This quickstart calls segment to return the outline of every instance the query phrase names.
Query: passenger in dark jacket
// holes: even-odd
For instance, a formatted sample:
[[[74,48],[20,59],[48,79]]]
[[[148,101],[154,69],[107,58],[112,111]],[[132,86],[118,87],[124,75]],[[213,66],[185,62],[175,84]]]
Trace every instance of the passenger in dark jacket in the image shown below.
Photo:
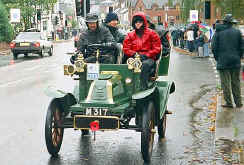
[[[118,18],[117,14],[112,12],[109,12],[106,17],[103,26],[109,30],[112,35],[114,39],[117,44],[116,45],[116,49],[114,55],[114,61],[115,59],[114,63],[121,63],[122,59],[122,53],[121,55],[122,49],[122,47],[123,41],[125,37],[125,35],[120,32],[117,26],[118,24],[119,19]],[[121,57],[119,56],[120,54],[121,56]],[[119,57],[121,58],[118,58]]]
[[[217,63],[217,70],[219,71],[221,82],[222,90],[223,88],[224,97],[226,104],[222,105],[224,107],[233,107],[231,98],[231,94],[233,94],[234,101],[236,105],[236,107],[242,107],[241,93],[240,88],[240,78],[241,58],[243,53],[242,46],[242,40],[241,33],[239,30],[232,27],[233,22],[232,21],[232,16],[228,14],[225,18],[224,20],[224,24],[216,24],[216,31],[212,40],[212,51],[214,55],[214,57]]]
[[[103,27],[100,27],[99,24],[98,16],[96,14],[92,14],[88,13],[86,17],[86,23],[88,27],[88,29],[81,34],[79,39],[78,50],[82,53],[84,57],[86,62],[93,63],[95,63],[97,59],[95,54],[97,50],[93,48],[95,47],[91,47],[88,45],[96,44],[100,44],[104,45],[104,47],[100,53],[102,55],[108,55],[105,57],[106,56],[101,56],[99,62],[102,63],[112,63],[114,62],[114,58],[113,56],[115,49],[116,42],[115,42],[113,37],[109,30]],[[77,56],[72,56],[70,60],[72,64],[73,63]]]
[[[119,43],[123,43],[123,41],[125,37],[125,35],[121,33],[118,29],[117,24],[118,26],[118,21],[119,21],[118,17],[116,13],[111,12],[109,13],[108,13],[105,19],[105,21],[103,25],[107,28],[108,28],[112,35],[113,35],[115,42]]]

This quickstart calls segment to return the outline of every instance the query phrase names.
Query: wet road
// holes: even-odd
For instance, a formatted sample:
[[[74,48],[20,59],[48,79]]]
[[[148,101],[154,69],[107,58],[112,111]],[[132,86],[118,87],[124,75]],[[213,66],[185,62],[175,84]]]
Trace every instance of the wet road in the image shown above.
[[[0,68],[0,103],[1,107],[0,124],[0,156],[0,164],[17,165],[15,164],[34,165],[76,165],[80,164],[93,165],[122,165],[126,164],[131,165],[142,165],[143,163],[140,152],[140,133],[132,131],[123,130],[114,132],[97,132],[95,142],[92,136],[81,137],[79,132],[72,129],[65,129],[64,138],[60,153],[60,157],[56,158],[51,158],[47,151],[45,144],[44,129],[46,110],[50,100],[44,93],[44,89],[49,85],[54,85],[61,89],[68,91],[72,91],[74,83],[70,78],[63,76],[63,64],[69,64],[69,56],[64,54],[65,49],[69,49],[73,46],[71,42],[63,43],[55,44],[54,51],[54,56],[50,57],[39,58],[38,56],[30,57],[26,59],[20,58],[18,63]],[[202,86],[214,86],[216,82],[214,77],[215,75],[211,63],[208,59],[200,59],[179,55],[173,51],[171,58],[170,69],[168,78],[176,82],[176,92],[171,95],[168,105],[169,110],[173,111],[172,115],[168,116],[167,124],[166,139],[162,142],[158,142],[156,135],[155,140],[151,165],[187,165],[192,156],[186,151],[194,142],[194,135],[192,132],[192,115],[194,111],[191,102],[201,90]]]

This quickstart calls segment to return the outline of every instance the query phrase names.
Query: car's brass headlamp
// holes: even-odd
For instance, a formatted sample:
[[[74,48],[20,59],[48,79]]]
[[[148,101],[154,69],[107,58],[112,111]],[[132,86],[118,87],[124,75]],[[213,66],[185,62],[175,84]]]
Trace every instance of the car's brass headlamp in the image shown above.
[[[81,73],[79,72],[84,72],[85,66],[86,68],[86,62],[85,64],[84,58],[82,54],[78,54],[77,60],[75,61],[74,65],[64,65],[64,75],[72,75],[76,72]]]
[[[140,59],[140,55],[136,53],[135,58],[129,58],[127,61],[128,69],[130,70],[134,69],[135,74],[136,73],[141,72],[141,69],[142,63]]]

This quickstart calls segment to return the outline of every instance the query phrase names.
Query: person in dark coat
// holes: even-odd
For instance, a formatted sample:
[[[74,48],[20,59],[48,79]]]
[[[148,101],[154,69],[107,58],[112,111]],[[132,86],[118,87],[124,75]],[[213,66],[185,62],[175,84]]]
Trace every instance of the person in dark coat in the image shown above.
[[[125,35],[121,33],[118,29],[117,24],[118,26],[118,22],[119,20],[117,14],[112,12],[109,12],[106,16],[105,21],[103,25],[107,28],[108,28],[112,35],[113,35],[115,42],[119,43],[123,43],[123,42]]]
[[[117,26],[118,24],[119,19],[118,18],[117,14],[112,12],[109,12],[106,16],[105,21],[103,25],[103,26],[109,30],[112,35],[114,39],[117,44],[116,45],[116,49],[114,55],[114,61],[115,59],[114,63],[120,63],[122,57],[118,58],[122,51],[121,44],[122,44],[125,37],[125,35],[120,32]]]
[[[114,57],[113,57],[116,47],[116,43],[112,35],[108,29],[101,26],[99,26],[99,20],[97,15],[96,14],[88,13],[85,20],[87,25],[88,29],[83,32],[80,36],[78,43],[78,51],[82,53],[84,57],[86,62],[91,63],[95,63],[97,59],[95,54],[97,50],[93,48],[95,47],[91,47],[88,45],[97,44],[101,44],[105,47],[100,52],[101,55],[108,55],[105,57],[106,56],[101,56],[99,62],[102,63],[114,63]],[[70,61],[73,63],[77,57],[77,55],[71,57]]]
[[[129,57],[133,57],[136,55],[134,54],[139,54],[142,62],[141,77],[141,85],[142,89],[147,89],[148,87],[148,81],[152,73],[155,68],[157,55],[160,53],[161,49],[161,44],[159,35],[153,30],[149,28],[148,29],[148,25],[145,14],[142,12],[138,12],[133,16],[132,21],[132,27],[135,29],[131,32],[129,32],[125,39],[123,43],[123,49],[125,56]]]
[[[234,102],[236,105],[236,107],[241,107],[243,106],[241,98],[240,81],[240,76],[241,60],[243,52],[242,45],[242,38],[241,33],[239,30],[232,27],[233,21],[232,15],[230,14],[229,14],[225,16],[223,24],[216,24],[216,31],[213,37],[212,42],[212,51],[214,55],[214,57],[217,63],[217,70],[219,71],[222,90],[223,88],[224,99],[226,103],[221,106],[226,107],[232,108],[233,106],[231,96],[233,93]]]

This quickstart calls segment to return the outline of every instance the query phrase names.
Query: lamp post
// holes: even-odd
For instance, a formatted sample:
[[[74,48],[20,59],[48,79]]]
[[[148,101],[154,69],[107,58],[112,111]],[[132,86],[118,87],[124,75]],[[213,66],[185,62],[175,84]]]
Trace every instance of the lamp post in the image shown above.
[[[168,11],[169,7],[167,6],[165,6],[164,10],[166,11],[165,16],[165,28],[169,27],[168,26]]]
[[[84,1],[83,5],[84,3],[84,18],[86,18],[86,9],[87,11],[86,6],[86,0],[82,0]]]

